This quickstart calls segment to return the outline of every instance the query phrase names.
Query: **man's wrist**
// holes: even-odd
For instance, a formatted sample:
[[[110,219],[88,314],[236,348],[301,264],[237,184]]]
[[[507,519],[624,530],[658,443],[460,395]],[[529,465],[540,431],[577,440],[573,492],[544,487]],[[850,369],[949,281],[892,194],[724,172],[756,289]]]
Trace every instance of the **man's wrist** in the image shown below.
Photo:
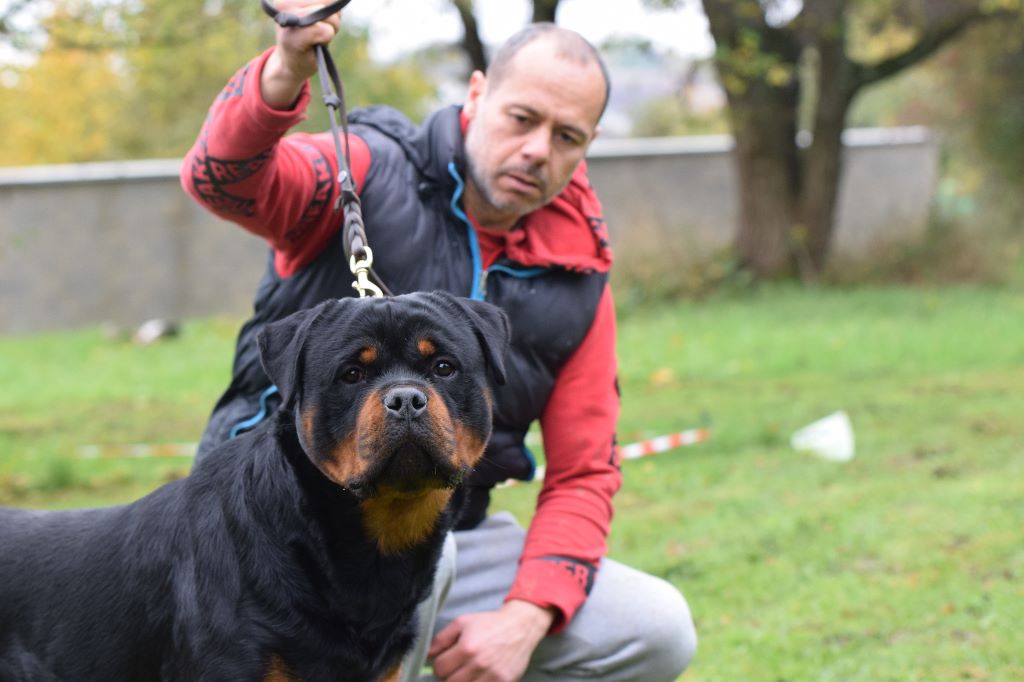
[[[271,109],[286,110],[292,109],[301,93],[307,78],[291,70],[282,58],[280,48],[276,48],[268,57],[264,63],[260,78],[260,93],[263,100]]]
[[[510,599],[503,605],[502,609],[517,619],[521,626],[531,633],[538,643],[548,633],[557,616],[556,610],[549,607],[543,607],[528,601],[517,599]]]

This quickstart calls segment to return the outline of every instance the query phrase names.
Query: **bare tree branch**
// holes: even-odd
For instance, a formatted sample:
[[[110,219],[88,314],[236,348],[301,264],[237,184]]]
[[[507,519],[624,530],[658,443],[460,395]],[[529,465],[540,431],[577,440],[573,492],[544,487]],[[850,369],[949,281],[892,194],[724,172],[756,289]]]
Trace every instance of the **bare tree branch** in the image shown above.
[[[471,64],[471,70],[486,71],[488,61],[482,41],[480,37],[472,0],[452,0],[464,27],[462,46]]]
[[[30,5],[33,0],[13,0],[8,6],[0,15],[0,35],[12,35],[15,31],[12,25],[12,21],[19,13]]]
[[[12,0],[0,13],[0,44],[6,44],[18,48],[26,47],[30,41],[33,33],[31,29],[18,28],[17,23],[19,15],[30,10],[34,0]]]
[[[555,23],[557,10],[560,0],[533,0],[533,7],[532,22],[546,22]]]
[[[929,57],[958,35],[971,26],[981,21],[996,18],[1004,18],[1018,16],[1014,11],[985,12],[977,6],[953,19],[924,32],[920,40],[904,52],[872,65],[854,64],[854,88],[858,89],[889,77]]]

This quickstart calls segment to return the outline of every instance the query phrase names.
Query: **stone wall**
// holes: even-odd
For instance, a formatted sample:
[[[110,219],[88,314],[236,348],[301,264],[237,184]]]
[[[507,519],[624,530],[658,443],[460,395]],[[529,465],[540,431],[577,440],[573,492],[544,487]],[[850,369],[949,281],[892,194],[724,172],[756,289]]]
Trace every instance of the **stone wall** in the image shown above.
[[[268,250],[260,239],[199,209],[180,188],[176,159],[0,169],[0,333],[18,333],[105,323],[132,326],[154,317],[183,318],[216,314],[243,315],[249,311],[256,283],[265,267]],[[697,260],[729,246],[737,216],[735,175],[730,156],[730,138],[711,137],[597,141],[588,159],[591,178],[600,195],[620,261],[669,241]],[[918,240],[924,232],[937,176],[937,146],[923,128],[848,131],[835,249],[838,259],[867,258],[879,248]]]

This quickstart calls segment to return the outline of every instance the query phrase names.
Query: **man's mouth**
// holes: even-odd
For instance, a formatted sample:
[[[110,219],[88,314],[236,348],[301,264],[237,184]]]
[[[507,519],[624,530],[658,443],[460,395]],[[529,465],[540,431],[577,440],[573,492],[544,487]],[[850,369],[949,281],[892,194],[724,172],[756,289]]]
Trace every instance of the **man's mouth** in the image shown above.
[[[504,172],[504,176],[510,180],[512,185],[512,190],[524,193],[538,193],[542,192],[542,181],[538,178],[528,173],[514,171]]]

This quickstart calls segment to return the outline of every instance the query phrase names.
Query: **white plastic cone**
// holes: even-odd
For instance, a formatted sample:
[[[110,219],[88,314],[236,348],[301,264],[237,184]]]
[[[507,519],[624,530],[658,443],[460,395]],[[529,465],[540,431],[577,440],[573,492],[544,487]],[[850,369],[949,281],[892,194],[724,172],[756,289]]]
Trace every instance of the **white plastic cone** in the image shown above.
[[[845,411],[838,411],[798,430],[791,436],[791,446],[797,451],[808,452],[826,460],[835,461],[847,461],[853,458],[855,450],[854,435],[850,420]]]

